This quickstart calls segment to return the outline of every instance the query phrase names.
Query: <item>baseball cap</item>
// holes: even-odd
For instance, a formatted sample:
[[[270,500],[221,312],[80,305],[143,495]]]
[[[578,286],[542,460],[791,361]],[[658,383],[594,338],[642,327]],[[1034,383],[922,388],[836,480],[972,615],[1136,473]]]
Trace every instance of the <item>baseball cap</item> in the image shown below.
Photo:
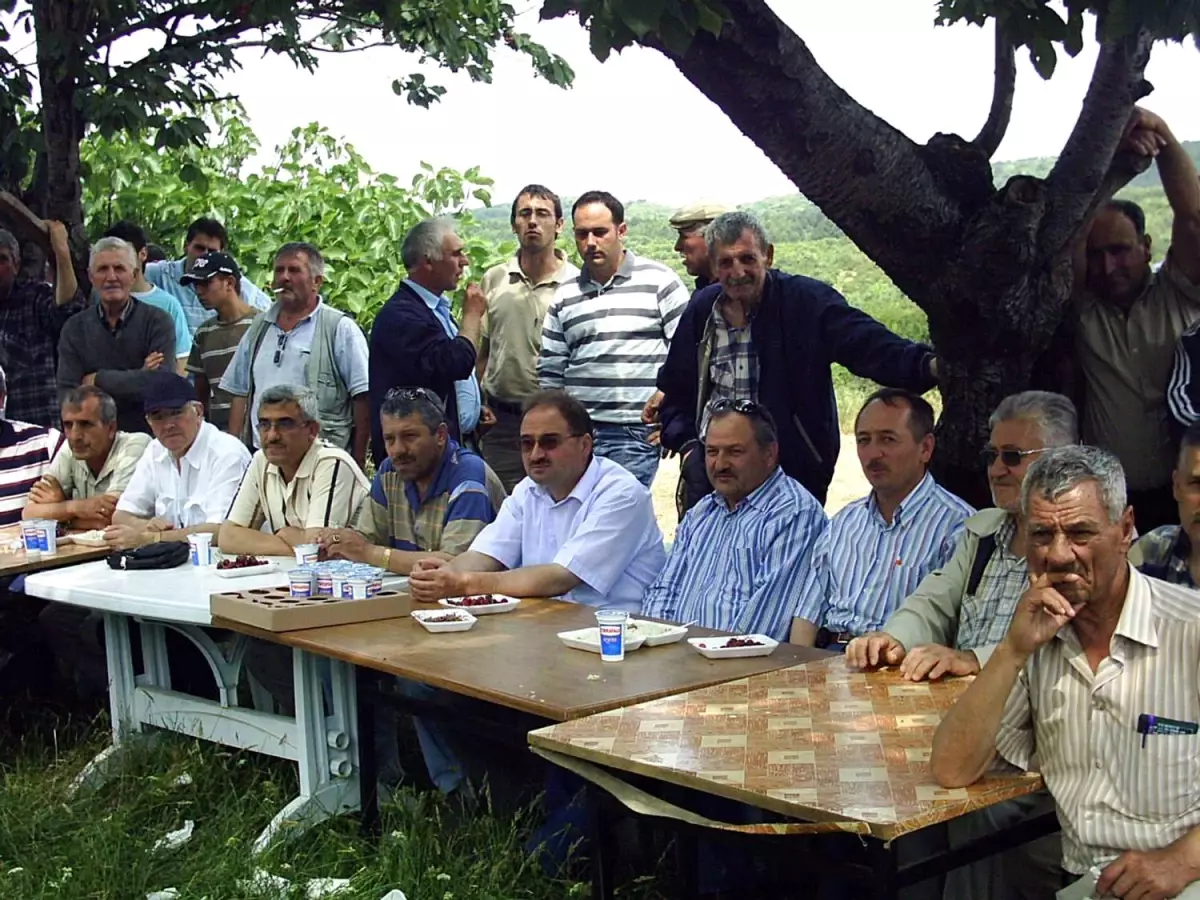
[[[180,284],[187,285],[209,280],[216,275],[221,274],[230,275],[240,280],[242,276],[242,272],[233,258],[228,254],[217,250],[206,254],[196,260],[191,271],[184,274],[180,279]]]
[[[708,200],[703,200],[684,207],[676,211],[670,218],[670,227],[680,230],[687,230],[707,224],[722,214],[733,211],[731,207],[716,201]]]
[[[173,372],[161,370],[149,372],[143,392],[143,402],[144,412],[148,413],[161,409],[180,409],[189,403],[197,400],[197,395],[193,386],[187,379]]]

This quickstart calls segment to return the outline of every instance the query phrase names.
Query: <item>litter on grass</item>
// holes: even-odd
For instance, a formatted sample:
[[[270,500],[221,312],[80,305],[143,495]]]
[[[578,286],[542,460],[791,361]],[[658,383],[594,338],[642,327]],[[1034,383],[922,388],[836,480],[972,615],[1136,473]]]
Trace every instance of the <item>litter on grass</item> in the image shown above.
[[[190,841],[194,831],[195,825],[193,820],[186,820],[180,829],[170,832],[154,844],[153,851],[177,849]]]

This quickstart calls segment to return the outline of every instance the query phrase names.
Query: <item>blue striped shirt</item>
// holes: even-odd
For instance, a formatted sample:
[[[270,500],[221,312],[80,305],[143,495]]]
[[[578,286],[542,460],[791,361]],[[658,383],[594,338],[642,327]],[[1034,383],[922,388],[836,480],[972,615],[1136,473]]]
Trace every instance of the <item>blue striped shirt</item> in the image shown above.
[[[811,561],[814,546],[829,522],[819,502],[797,482],[779,469],[731,511],[718,493],[710,493],[688,512],[679,527],[664,570],[646,592],[641,610],[644,615],[742,634],[757,633],[786,641],[794,612],[802,597],[815,595],[818,589]]]
[[[881,517],[872,494],[852,503],[835,515],[814,551],[814,566],[819,582],[819,590],[806,596],[796,615],[832,631],[862,634],[879,628],[929,572],[944,565],[952,556],[966,518],[976,511],[966,502],[938,486],[929,473],[897,507],[890,525]]]

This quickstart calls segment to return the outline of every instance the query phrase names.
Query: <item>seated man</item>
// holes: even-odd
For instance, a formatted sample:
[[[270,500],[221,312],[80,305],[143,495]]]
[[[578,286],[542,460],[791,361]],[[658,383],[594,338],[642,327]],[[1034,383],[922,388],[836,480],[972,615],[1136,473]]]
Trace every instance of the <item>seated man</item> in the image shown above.
[[[779,468],[777,435],[771,413],[754,402],[722,400],[712,405],[705,440],[706,467],[713,490],[688,512],[679,527],[665,568],[647,591],[641,608],[644,615],[738,633],[759,633],[784,641],[800,598],[817,590],[811,560],[814,543],[827,527],[825,512],[812,495]]]
[[[46,474],[31,489],[23,517],[54,519],[76,529],[102,529],[111,524],[117,501],[130,480],[137,464],[150,442],[148,435],[117,430],[117,408],[114,398],[98,388],[85,385],[67,392],[62,402],[61,415],[67,445],[59,450]]]
[[[1172,479],[1174,497],[1178,506],[1178,525],[1162,525],[1141,536],[1130,551],[1130,562],[1144,574],[1156,578],[1195,589],[1200,587],[1200,421],[1188,426],[1183,434]]]
[[[412,572],[410,590],[415,600],[430,603],[442,598],[492,592],[521,597],[563,597],[569,601],[639,612],[643,594],[665,565],[665,553],[649,492],[622,465],[592,455],[592,421],[581,403],[563,391],[549,390],[531,396],[521,423],[520,442],[528,478],[519,483],[512,496],[502,505],[496,520],[483,529],[468,551],[451,561],[429,558],[418,561]]]
[[[128,549],[160,541],[185,541],[190,533],[218,533],[251,457],[247,449],[238,439],[205,422],[192,385],[184,378],[170,371],[147,372],[143,403],[146,417],[155,439],[143,455],[113,514],[113,524],[106,529],[106,540],[112,549]]]
[[[439,398],[427,388],[399,388],[389,391],[381,406],[381,427],[387,457],[377,471],[356,530],[345,528],[323,529],[319,540],[326,556],[373,564],[407,576],[418,559],[436,557],[448,560],[466,551],[485,525],[493,521],[506,495],[500,480],[480,456],[450,438],[446,414]]]
[[[49,469],[62,441],[62,435],[54,428],[0,418],[0,526],[11,525],[19,522],[33,488]],[[7,400],[7,380],[4,370],[0,367],[0,411]]]
[[[841,651],[852,638],[877,629],[929,572],[943,565],[950,558],[966,518],[975,511],[959,498],[938,486],[927,470],[934,448],[934,412],[925,399],[900,389],[882,388],[867,398],[854,424],[859,460],[873,489],[870,495],[845,507],[831,519],[829,528],[819,540],[813,558],[820,589],[801,597],[791,641]]]
[[[371,485],[348,452],[319,440],[320,427],[316,396],[309,388],[290,385],[275,385],[261,392],[257,418],[257,429],[262,448],[255,452],[219,534],[220,551],[229,554],[291,556],[296,544],[316,542],[322,529],[343,527],[357,519]]]
[[[1086,897],[1161,898],[1199,896],[1200,788],[1196,775],[1195,735],[1164,730],[1173,719],[1186,730],[1200,720],[1200,692],[1195,661],[1200,658],[1200,593],[1142,575],[1127,562],[1134,524],[1120,464],[1110,452],[1084,446],[1049,450],[1031,466],[1022,487],[1021,510],[1027,522],[1030,584],[1018,604],[1007,634],[976,678],[942,720],[932,743],[931,772],[946,788],[969,785],[987,772],[997,757],[1023,770],[1036,766],[1055,801],[1062,830],[1062,886],[1099,869],[1099,881]]]

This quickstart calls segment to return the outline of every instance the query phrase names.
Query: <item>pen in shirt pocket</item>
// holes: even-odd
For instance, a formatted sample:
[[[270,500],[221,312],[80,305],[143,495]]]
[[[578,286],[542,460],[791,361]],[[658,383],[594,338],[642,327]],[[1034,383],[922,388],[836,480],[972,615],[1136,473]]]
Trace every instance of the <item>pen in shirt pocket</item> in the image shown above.
[[[1147,737],[1152,734],[1159,735],[1194,735],[1200,731],[1200,723],[1183,721],[1143,713],[1139,716],[1137,724],[1137,732],[1142,735],[1142,748],[1146,746]]]

